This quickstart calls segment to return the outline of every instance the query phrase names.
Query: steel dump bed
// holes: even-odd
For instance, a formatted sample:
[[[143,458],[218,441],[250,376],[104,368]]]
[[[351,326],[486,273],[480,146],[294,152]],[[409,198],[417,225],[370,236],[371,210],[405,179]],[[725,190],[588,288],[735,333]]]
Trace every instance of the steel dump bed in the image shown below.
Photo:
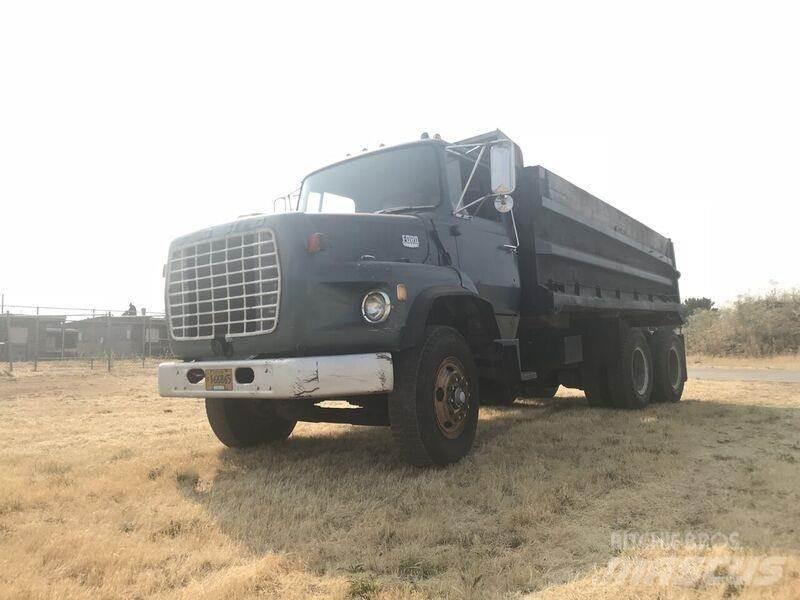
[[[541,166],[522,168],[515,198],[520,244],[520,265],[523,293],[523,316],[545,315],[567,311],[605,312],[632,316],[658,313],[658,321],[679,324],[682,320],[675,256],[671,241],[645,225]]]

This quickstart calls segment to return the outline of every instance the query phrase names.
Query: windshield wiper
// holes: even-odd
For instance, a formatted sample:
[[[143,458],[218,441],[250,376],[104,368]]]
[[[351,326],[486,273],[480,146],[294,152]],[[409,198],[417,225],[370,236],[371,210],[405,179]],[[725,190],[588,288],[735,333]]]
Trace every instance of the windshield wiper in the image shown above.
[[[437,207],[434,205],[424,205],[422,206],[412,206],[392,207],[375,211],[374,215],[375,214],[389,214],[402,212],[412,210],[427,209],[431,209]]]

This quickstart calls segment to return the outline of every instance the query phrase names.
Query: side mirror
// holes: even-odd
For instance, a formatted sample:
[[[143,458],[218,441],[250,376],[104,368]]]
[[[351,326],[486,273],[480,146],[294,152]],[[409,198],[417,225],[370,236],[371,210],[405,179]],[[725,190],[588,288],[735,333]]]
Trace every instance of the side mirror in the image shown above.
[[[491,188],[492,193],[496,195],[507,195],[514,192],[516,181],[516,165],[514,144],[510,141],[505,141],[491,145],[490,152]]]

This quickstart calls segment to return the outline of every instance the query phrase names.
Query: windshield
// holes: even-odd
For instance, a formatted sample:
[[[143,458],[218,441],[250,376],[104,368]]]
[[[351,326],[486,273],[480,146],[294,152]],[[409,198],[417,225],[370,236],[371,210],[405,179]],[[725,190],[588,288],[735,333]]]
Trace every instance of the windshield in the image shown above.
[[[402,212],[407,209],[437,206],[440,200],[440,185],[436,149],[429,145],[420,145],[375,153],[339,164],[310,175],[303,182],[300,201],[300,210],[305,212],[350,213]]]

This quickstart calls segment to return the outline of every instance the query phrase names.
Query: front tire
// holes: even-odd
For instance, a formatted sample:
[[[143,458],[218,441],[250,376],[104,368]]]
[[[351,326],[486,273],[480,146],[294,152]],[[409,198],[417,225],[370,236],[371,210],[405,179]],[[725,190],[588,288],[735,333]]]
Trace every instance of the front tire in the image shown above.
[[[225,445],[232,448],[245,448],[284,440],[289,437],[298,421],[284,418],[277,413],[271,400],[231,398],[207,398],[205,402],[208,421],[216,437]]]
[[[457,330],[449,327],[434,326],[426,329],[424,342],[419,346],[397,354],[395,358],[395,386],[389,397],[389,418],[394,441],[407,461],[415,467],[442,466],[456,462],[468,453],[472,446],[477,428],[479,397],[477,372],[469,346]]]

